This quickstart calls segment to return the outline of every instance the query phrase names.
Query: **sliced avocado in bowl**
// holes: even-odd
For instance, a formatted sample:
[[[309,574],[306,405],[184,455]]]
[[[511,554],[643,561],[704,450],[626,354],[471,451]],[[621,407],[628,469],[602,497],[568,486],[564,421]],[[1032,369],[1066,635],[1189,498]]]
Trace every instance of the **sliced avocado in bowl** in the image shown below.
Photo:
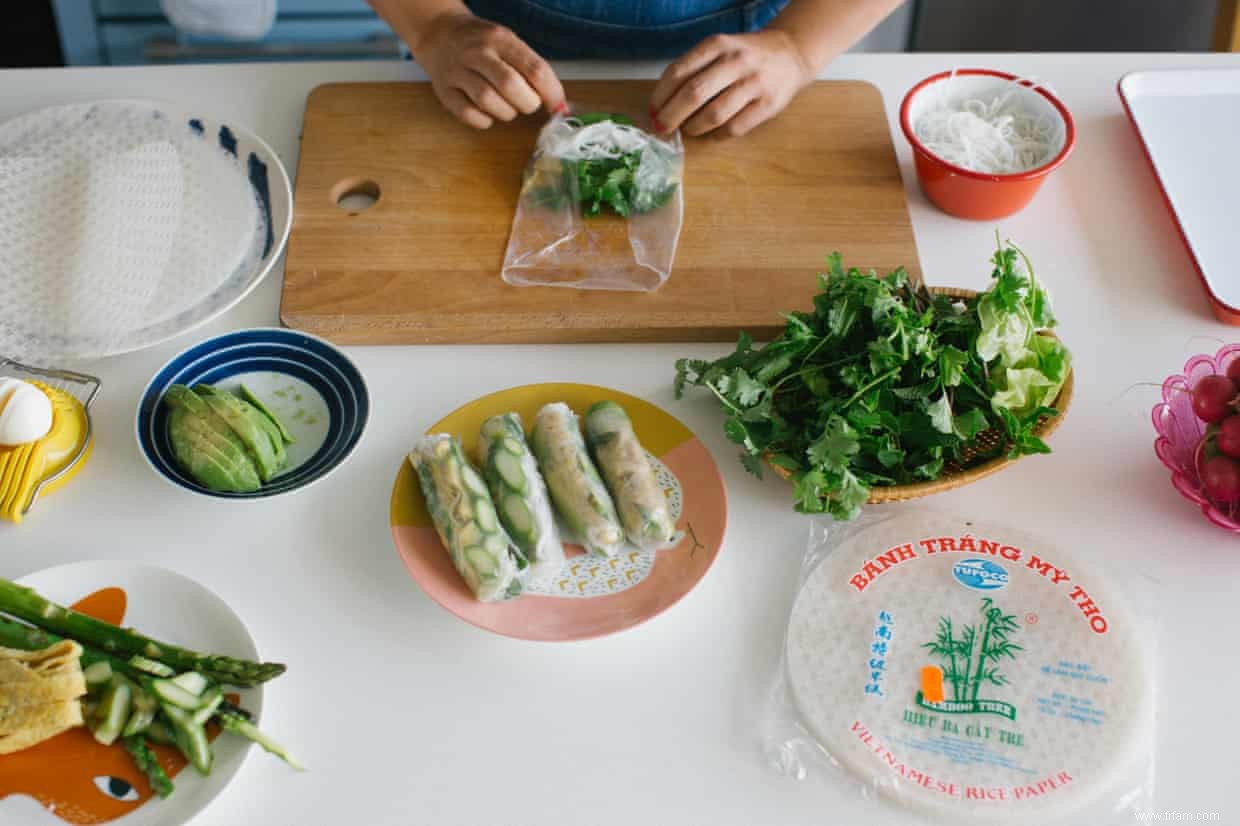
[[[269,481],[283,466],[287,460],[283,440],[267,421],[267,417],[252,406],[232,394],[207,385],[199,384],[193,390],[217,416],[224,420],[245,445],[257,465],[258,474],[263,482]]]
[[[196,481],[212,490],[243,493],[258,490],[261,485],[255,463],[238,437],[212,414],[208,416],[197,414],[185,406],[174,406],[169,418],[169,436],[174,455],[182,466]]]
[[[184,470],[202,485],[216,491],[237,492],[253,492],[269,481],[287,464],[286,432],[271,413],[232,394],[209,385],[200,384],[192,388],[182,385],[171,385],[165,393],[164,401],[171,409],[168,421],[168,432],[174,455]]]

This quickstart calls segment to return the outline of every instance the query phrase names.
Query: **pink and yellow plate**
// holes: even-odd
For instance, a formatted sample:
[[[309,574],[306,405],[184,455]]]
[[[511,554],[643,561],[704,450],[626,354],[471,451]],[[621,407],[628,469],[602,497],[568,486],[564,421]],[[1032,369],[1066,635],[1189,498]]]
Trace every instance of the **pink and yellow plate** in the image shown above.
[[[426,594],[448,611],[479,628],[515,638],[540,641],[568,641],[595,638],[628,629],[665,611],[686,595],[702,579],[720,550],[726,526],[727,504],[723,480],[708,450],[685,425],[658,407],[642,399],[607,388],[583,384],[551,383],[515,387],[485,396],[460,407],[433,425],[428,431],[456,434],[468,455],[473,456],[482,422],[492,416],[515,410],[528,425],[542,405],[563,401],[581,416],[593,403],[610,398],[625,407],[640,441],[655,461],[657,474],[669,498],[682,536],[676,546],[655,552],[627,549],[612,559],[586,556],[577,545],[566,545],[568,560],[559,575],[517,599],[498,603],[478,603],[461,579],[435,532],[414,473],[408,461],[402,461],[392,493],[390,518],[395,547],[412,576]]]

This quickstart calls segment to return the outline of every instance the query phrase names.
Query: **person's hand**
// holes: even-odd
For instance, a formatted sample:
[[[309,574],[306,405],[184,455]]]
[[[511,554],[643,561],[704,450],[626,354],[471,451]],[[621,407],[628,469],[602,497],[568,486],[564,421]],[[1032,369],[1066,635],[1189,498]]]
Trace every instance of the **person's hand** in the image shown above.
[[[670,132],[678,128],[693,136],[713,133],[728,136],[743,135],[781,111],[801,88],[810,82],[813,73],[789,34],[781,30],[770,28],[755,33],[712,36],[689,51],[667,68],[656,85],[650,110],[657,131]]]
[[[548,63],[508,29],[467,13],[441,15],[420,35],[416,49],[411,45],[415,58],[429,76],[436,95],[445,108],[467,125],[481,129],[489,128],[494,121],[511,121],[519,114],[532,114],[541,106],[552,112],[564,104],[564,88]]]

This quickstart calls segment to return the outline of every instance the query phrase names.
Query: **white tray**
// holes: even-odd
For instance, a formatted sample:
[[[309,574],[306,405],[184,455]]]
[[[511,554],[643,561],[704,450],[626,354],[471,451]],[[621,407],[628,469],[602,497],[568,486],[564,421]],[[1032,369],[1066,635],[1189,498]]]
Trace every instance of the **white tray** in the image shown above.
[[[1240,189],[1240,159],[1235,138],[1240,132],[1240,69],[1139,71],[1128,74],[1119,81],[1119,94],[1140,139],[1219,319],[1240,325],[1240,281],[1234,261],[1234,200]]]

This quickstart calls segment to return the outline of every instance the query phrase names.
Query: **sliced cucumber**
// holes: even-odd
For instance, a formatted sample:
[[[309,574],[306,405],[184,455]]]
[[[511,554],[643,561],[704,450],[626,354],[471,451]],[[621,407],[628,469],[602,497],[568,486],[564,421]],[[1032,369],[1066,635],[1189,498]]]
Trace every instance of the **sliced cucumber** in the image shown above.
[[[472,522],[465,525],[458,534],[459,541],[462,546],[468,546],[480,544],[483,537],[482,532],[478,526]]]
[[[475,517],[478,525],[484,532],[491,533],[498,529],[497,517],[493,506],[487,499],[480,499],[475,501],[474,505],[475,509]]]
[[[483,480],[473,468],[468,466],[462,469],[462,477],[465,487],[475,496],[484,498],[489,496],[489,492]]]
[[[171,682],[179,686],[189,692],[195,695],[202,695],[209,685],[207,678],[198,672],[190,671],[181,674],[171,679]]]
[[[83,677],[89,689],[97,688],[101,688],[107,684],[111,679],[113,673],[109,662],[102,660],[91,664],[83,670]]]
[[[217,686],[207,689],[200,699],[205,703],[202,707],[192,713],[192,720],[199,725],[205,725],[206,723],[218,709],[224,700],[224,695],[222,689]]]
[[[495,449],[492,453],[492,464],[495,472],[499,474],[505,485],[519,492],[525,492],[527,485],[527,480],[521,466],[520,458],[505,450]]]
[[[171,668],[159,662],[140,655],[134,655],[128,661],[130,665],[139,670],[157,677],[164,678],[169,678],[175,676],[175,671]]]
[[[126,681],[113,679],[104,690],[99,706],[94,717],[95,723],[92,732],[96,740],[101,744],[110,746],[118,739],[130,715],[131,710],[132,692],[131,685]]]
[[[508,543],[506,537],[497,533],[486,537],[483,543],[484,547],[495,556],[498,557],[507,552],[508,548]]]
[[[527,505],[518,494],[510,494],[504,498],[502,505],[509,529],[513,532],[524,535],[530,533],[533,528],[533,517]]]
[[[162,704],[176,707],[189,711],[195,711],[202,707],[202,701],[198,695],[187,690],[171,680],[161,680],[153,680],[150,686]]]
[[[465,548],[464,554],[470,565],[478,574],[482,578],[494,577],[496,571],[496,565],[493,556],[481,548],[475,547]]]
[[[213,754],[204,727],[200,724],[194,722],[191,715],[183,709],[171,704],[163,704],[162,709],[171,729],[177,747],[198,772],[205,776],[209,774],[213,763]]]

